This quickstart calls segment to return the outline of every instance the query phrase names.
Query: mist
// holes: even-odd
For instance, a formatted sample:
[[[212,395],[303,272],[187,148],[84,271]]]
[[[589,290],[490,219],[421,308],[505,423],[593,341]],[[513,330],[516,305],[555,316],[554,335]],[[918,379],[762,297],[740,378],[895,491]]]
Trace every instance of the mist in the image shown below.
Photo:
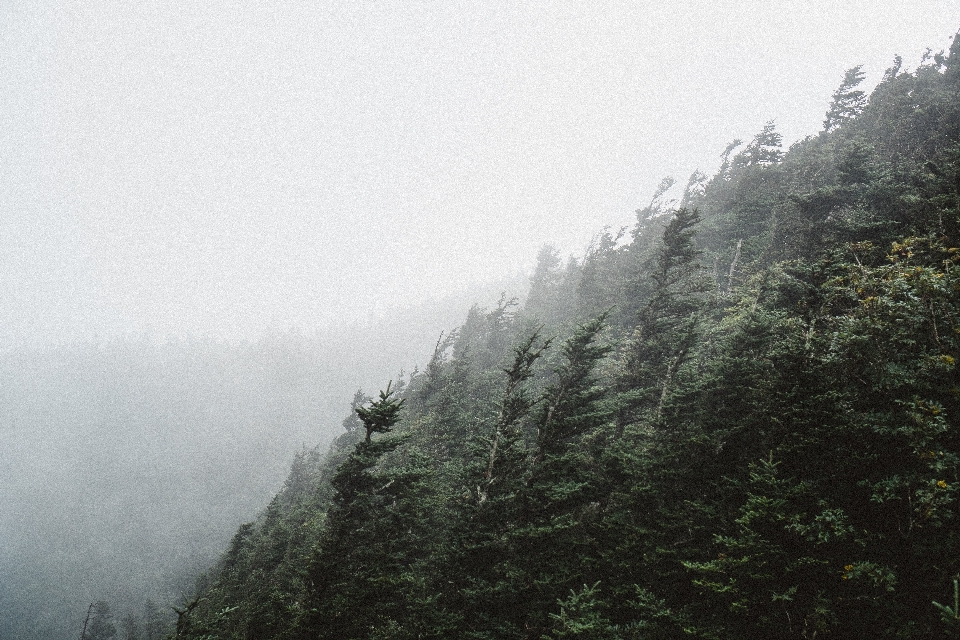
[[[14,2],[3,9],[6,82],[0,92],[0,158],[3,315],[0,334],[7,341],[66,339],[134,331],[255,338],[266,329],[304,328],[362,319],[394,308],[531,270],[538,246],[548,241],[568,253],[580,253],[601,227],[627,225],[664,174],[683,179],[694,170],[713,171],[730,139],[750,137],[774,119],[787,145],[815,130],[845,69],[861,63],[874,83],[898,52],[916,63],[925,46],[947,45],[956,10],[949,2],[813,3],[676,3],[645,8],[614,3],[549,3],[531,7],[458,3],[276,3],[256,7],[227,2],[131,5],[91,2]]]
[[[337,435],[355,389],[372,391],[426,363],[441,332],[455,328],[472,305],[493,306],[501,291],[522,297],[540,247],[547,242],[565,255],[582,255],[598,231],[630,225],[664,174],[683,179],[695,170],[713,171],[731,139],[748,139],[773,119],[787,146],[814,132],[845,69],[861,64],[874,85],[897,52],[915,66],[926,47],[945,48],[956,28],[956,7],[950,2],[858,2],[677,3],[647,7],[625,3],[547,3],[523,8],[502,3],[179,3],[13,2],[0,9],[5,82],[0,90],[0,394],[0,608],[7,612],[0,638],[64,637],[80,624],[86,603],[103,598],[133,611],[147,598],[174,600],[217,555],[240,523],[254,519],[281,485],[296,451],[325,446]]]

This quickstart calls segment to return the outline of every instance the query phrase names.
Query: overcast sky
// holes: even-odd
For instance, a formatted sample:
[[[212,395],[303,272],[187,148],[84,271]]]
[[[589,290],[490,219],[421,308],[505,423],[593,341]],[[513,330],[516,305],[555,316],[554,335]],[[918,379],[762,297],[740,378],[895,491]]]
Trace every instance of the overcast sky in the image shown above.
[[[51,2],[7,0],[0,9],[0,338],[58,338],[139,330],[253,336],[264,330],[351,320],[528,270],[544,241],[577,255],[603,225],[628,225],[664,174],[683,180],[695,169],[715,170],[723,147],[734,138],[749,138],[772,118],[788,143],[818,131],[831,94],[851,65],[864,64],[871,88],[897,52],[913,68],[926,47],[946,49],[960,22],[955,1],[572,2],[254,1]]]

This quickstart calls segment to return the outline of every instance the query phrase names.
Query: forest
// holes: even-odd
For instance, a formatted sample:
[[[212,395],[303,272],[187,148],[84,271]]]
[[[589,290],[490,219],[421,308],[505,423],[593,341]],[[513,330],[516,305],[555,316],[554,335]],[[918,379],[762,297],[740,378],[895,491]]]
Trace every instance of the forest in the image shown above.
[[[506,296],[489,308],[474,307],[457,330],[440,336],[428,367],[357,395],[330,450],[306,449],[297,455],[283,488],[255,520],[239,527],[219,560],[202,574],[163,633],[194,640],[395,639],[876,638],[960,638],[957,584],[960,567],[960,375],[960,37],[946,54],[929,52],[913,71],[896,58],[872,93],[862,90],[863,70],[855,66],[844,75],[820,130],[785,149],[773,121],[750,140],[730,142],[716,175],[692,174],[681,190],[667,177],[631,228],[601,230],[585,256],[567,259],[544,246],[523,305]],[[118,631],[104,602],[91,607],[85,638],[158,638],[135,618]]]
[[[244,342],[205,337],[195,339],[145,335],[106,337],[70,343],[0,349],[0,505],[0,639],[41,640],[78,637],[89,603],[105,600],[118,627],[127,616],[156,619],[159,629],[176,617],[169,605],[190,589],[196,574],[216,560],[238,525],[253,518],[282,485],[294,453],[307,443],[328,442],[339,433],[341,415],[356,387],[399,375],[395,363],[421,361],[433,351],[433,326],[454,326],[470,303],[454,298],[395,312],[388,318],[317,333],[283,331]],[[471,292],[493,300],[500,294]],[[338,365],[349,357],[349,373]]]

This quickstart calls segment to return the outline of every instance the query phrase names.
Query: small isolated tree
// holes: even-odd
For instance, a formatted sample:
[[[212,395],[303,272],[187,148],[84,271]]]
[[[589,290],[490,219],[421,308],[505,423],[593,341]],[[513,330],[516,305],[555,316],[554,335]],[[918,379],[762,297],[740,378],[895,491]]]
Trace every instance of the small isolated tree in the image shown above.
[[[831,131],[860,114],[865,106],[867,99],[865,92],[857,88],[864,79],[864,75],[861,64],[846,71],[843,81],[837,90],[833,93],[831,104],[824,121],[824,131]]]

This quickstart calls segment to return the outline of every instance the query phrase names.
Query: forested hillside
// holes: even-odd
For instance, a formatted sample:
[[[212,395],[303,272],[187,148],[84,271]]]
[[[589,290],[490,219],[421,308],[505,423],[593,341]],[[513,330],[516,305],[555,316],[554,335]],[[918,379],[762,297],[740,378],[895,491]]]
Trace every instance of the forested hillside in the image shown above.
[[[283,484],[293,453],[308,443],[328,443],[338,435],[341,415],[354,389],[397,375],[400,363],[424,362],[431,354],[437,332],[460,321],[470,302],[454,296],[392,311],[390,317],[326,328],[324,332],[277,331],[250,342],[219,339],[136,335],[36,346],[0,345],[0,584],[0,640],[45,640],[78,637],[88,604],[104,599],[124,638],[127,616],[139,617],[141,632],[150,627],[143,618],[167,622],[176,617],[167,605],[192,588],[196,574],[215,561],[238,525],[254,517]],[[493,289],[480,295],[494,302],[499,294]]]
[[[949,54],[931,55],[910,72],[897,59],[870,96],[861,89],[861,70],[850,69],[834,96],[822,130],[784,150],[773,122],[747,143],[731,143],[716,176],[692,175],[679,202],[670,201],[668,179],[630,230],[601,232],[586,257],[566,261],[544,248],[523,308],[506,299],[493,309],[473,309],[457,332],[442,337],[428,368],[369,397],[360,393],[331,451],[299,455],[285,486],[256,521],[240,527],[220,561],[199,580],[196,594],[181,605],[178,638],[364,638],[931,638],[960,636],[954,592],[960,565],[960,422],[960,41],[957,37]]]

